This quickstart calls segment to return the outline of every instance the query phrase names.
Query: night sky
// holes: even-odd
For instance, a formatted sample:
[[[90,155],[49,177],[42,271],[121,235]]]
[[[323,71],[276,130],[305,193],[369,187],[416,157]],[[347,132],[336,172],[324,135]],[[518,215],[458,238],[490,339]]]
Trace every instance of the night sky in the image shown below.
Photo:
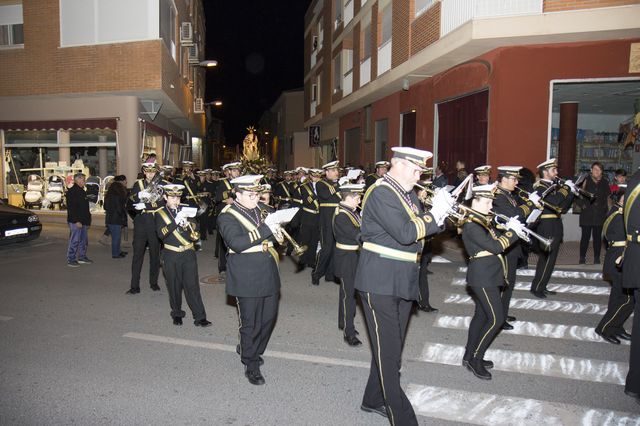
[[[257,126],[262,113],[273,105],[283,90],[303,88],[304,70],[304,16],[311,0],[204,0],[206,19],[206,59],[218,59],[218,67],[206,71],[207,76],[205,102],[221,99],[224,104],[222,110],[214,109],[215,115],[224,121],[224,129],[227,145],[241,144],[249,125]]]

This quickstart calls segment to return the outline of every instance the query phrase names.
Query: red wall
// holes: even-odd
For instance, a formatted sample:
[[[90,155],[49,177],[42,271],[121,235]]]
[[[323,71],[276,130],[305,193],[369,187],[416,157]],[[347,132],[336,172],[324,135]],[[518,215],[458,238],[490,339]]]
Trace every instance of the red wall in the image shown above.
[[[495,166],[508,164],[525,166],[531,169],[546,159],[549,115],[549,82],[554,79],[640,77],[640,73],[628,73],[630,44],[640,39],[602,42],[523,46],[500,48],[411,86],[409,91],[397,92],[372,104],[372,122],[386,117],[389,121],[389,146],[398,146],[400,114],[415,108],[417,115],[417,131],[416,146],[423,149],[433,150],[434,104],[489,87],[488,163]],[[344,135],[344,130],[364,125],[364,110],[359,110],[340,118],[340,134]],[[373,139],[369,144],[362,144],[362,163],[366,165],[374,162],[375,143]]]

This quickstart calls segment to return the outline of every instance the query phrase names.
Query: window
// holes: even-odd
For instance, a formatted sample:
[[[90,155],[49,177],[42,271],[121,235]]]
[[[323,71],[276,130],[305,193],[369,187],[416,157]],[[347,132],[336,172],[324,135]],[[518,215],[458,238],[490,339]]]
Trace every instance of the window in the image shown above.
[[[317,91],[318,87],[317,84],[312,84],[311,93],[311,100],[313,101],[317,101]]]
[[[318,36],[313,36],[312,41],[312,51],[316,51],[318,48]]]
[[[14,4],[8,5],[0,6],[0,47],[19,46],[24,45],[23,28],[23,17],[22,4]]]
[[[317,31],[318,37],[317,35],[318,41],[318,47],[317,45],[318,50],[322,49],[323,43],[323,20],[321,16],[317,24]]]
[[[343,20],[343,0],[334,0],[334,10],[335,12],[334,17],[335,15],[334,24],[336,29],[342,24]]]
[[[166,46],[169,50],[175,61],[176,59],[176,11],[171,1],[172,0],[160,0],[160,34]]]
[[[392,39],[392,5],[390,2],[381,10],[381,37],[380,46],[385,44]]]
[[[353,67],[353,50],[351,49],[344,49],[343,51],[344,63],[344,67],[343,65],[345,75],[352,71]]]
[[[316,80],[317,92],[316,94],[317,98],[316,97],[317,104],[320,104],[321,100],[321,87],[322,73],[321,73],[317,76]]]
[[[419,16],[428,10],[432,5],[436,3],[436,0],[415,0],[415,17]]]
[[[371,37],[371,15],[369,12],[365,17],[362,22],[361,43],[361,62],[371,57],[372,48]]]
[[[333,68],[333,89],[334,93],[335,93],[341,90],[342,82],[342,75],[341,54],[339,54],[334,58],[333,63],[334,67]]]

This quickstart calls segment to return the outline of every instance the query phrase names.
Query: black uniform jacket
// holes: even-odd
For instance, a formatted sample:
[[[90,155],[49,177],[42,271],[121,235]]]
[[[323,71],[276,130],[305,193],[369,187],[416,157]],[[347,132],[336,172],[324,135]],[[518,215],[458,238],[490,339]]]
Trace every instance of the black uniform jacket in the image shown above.
[[[467,272],[467,285],[474,287],[495,287],[504,285],[505,277],[505,268],[501,254],[512,244],[519,239],[514,232],[510,231],[502,232],[495,229],[490,222],[487,224],[480,219],[472,216],[463,226],[462,231],[462,238],[470,260]]]
[[[280,181],[273,189],[273,195],[275,199],[275,204],[282,205],[286,203],[291,203],[291,199],[292,197],[290,191],[289,183],[285,181]]]
[[[336,209],[333,219],[333,229],[336,245],[334,252],[334,274],[339,277],[354,276],[357,266],[360,247],[360,223],[361,221],[359,213],[342,204]]]
[[[261,209],[244,210],[236,204],[225,206],[218,217],[217,222],[218,229],[228,248],[227,263],[226,291],[228,295],[239,297],[263,297],[279,293],[280,279],[278,269],[278,255],[273,246],[273,237],[269,227],[261,221],[256,225],[255,221],[249,218],[261,217]],[[249,217],[244,213],[249,212]]]
[[[139,192],[145,189],[148,189],[150,184],[146,179],[138,179],[134,184],[132,188],[130,198],[129,197],[131,205],[142,202],[139,197]],[[161,197],[160,199],[154,202],[150,203],[145,203],[145,209],[137,212],[144,213],[152,213],[159,208],[165,206],[165,200]],[[158,184],[158,186],[162,186],[170,183],[162,179]]]
[[[324,211],[332,217],[334,211],[341,199],[340,193],[338,191],[338,183],[325,180],[326,179],[321,179],[316,184],[316,188],[317,196],[321,212]]]
[[[560,243],[563,237],[563,228],[561,216],[551,209],[544,207],[537,226],[536,232],[546,237],[553,237],[556,244]],[[560,208],[565,211],[571,206],[574,196],[569,187],[563,186],[558,189],[554,189],[544,197],[545,201]],[[534,190],[541,196],[552,184],[552,182],[545,180],[539,180],[534,186]]]
[[[409,300],[418,300],[419,260],[418,254],[422,252],[424,238],[440,230],[430,213],[422,213],[418,207],[419,201],[414,191],[405,192],[400,186],[387,175],[378,181],[367,192],[364,196],[361,231],[363,246],[358,263],[355,286],[360,291],[383,295],[394,296]]]
[[[218,184],[214,200],[216,207],[216,213],[219,214],[226,205],[225,200],[229,198],[234,198],[234,194],[232,191],[233,187],[227,178],[223,178],[218,180]]]
[[[524,223],[526,219],[535,208],[531,202],[524,202],[518,196],[517,198],[509,191],[499,186],[497,186],[495,194],[495,198],[493,201],[493,211],[497,213],[505,215],[511,218],[512,217],[517,216],[520,221]]]
[[[626,237],[623,218],[623,211],[622,207],[618,205],[614,205],[610,210],[606,219],[603,225],[603,229],[602,233],[607,245],[607,250],[605,256],[603,267],[603,274],[611,277],[622,273],[616,265],[616,261],[623,253],[626,243]]]
[[[627,185],[627,190],[625,194],[624,206],[623,211],[625,228],[627,239],[627,246],[625,252],[623,267],[623,287],[630,288],[640,288],[640,187],[640,170],[638,170],[632,176]]]
[[[319,221],[319,203],[316,195],[313,190],[311,181],[308,181],[298,186],[298,196],[301,201],[300,206],[302,210],[300,220],[303,225],[318,225]]]
[[[376,173],[372,173],[368,175],[367,175],[365,179],[365,191],[377,181],[380,177]]]
[[[190,230],[178,226],[174,219],[178,211],[176,210],[171,211],[166,205],[156,211],[155,218],[156,228],[156,232],[159,238],[163,243],[165,249],[163,253],[166,254],[172,252],[181,252],[189,250],[193,250],[194,245],[193,241],[190,237]]]

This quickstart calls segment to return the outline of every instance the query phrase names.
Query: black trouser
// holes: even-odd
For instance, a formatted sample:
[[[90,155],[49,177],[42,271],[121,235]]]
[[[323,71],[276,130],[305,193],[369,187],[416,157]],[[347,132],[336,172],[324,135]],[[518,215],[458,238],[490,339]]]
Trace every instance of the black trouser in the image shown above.
[[[552,273],[555,267],[560,245],[558,238],[554,238],[548,252],[541,248],[538,252],[538,258],[535,275],[532,281],[531,288],[531,292],[543,292],[546,288]]]
[[[308,248],[305,252],[301,257],[300,262],[308,266],[314,266],[316,259],[316,253],[319,237],[319,231],[318,226],[302,224],[299,230],[299,238],[298,242],[302,245],[306,245]]]
[[[428,267],[429,262],[430,264],[431,256],[427,252],[423,251],[420,264],[419,277],[419,296],[418,305],[425,307],[430,306],[429,297]]]
[[[134,236],[132,246],[133,250],[131,286],[131,289],[139,290],[140,286],[140,275],[143,263],[146,247],[149,246],[150,265],[149,276],[150,285],[157,285],[160,265],[160,243],[156,233],[155,220],[153,213],[141,213],[136,216],[134,220]]]
[[[225,271],[226,271],[226,258],[228,249],[222,237],[219,232],[217,232],[216,239],[216,255],[218,258],[218,269],[219,273]]]
[[[168,291],[172,317],[177,317],[181,318],[185,316],[185,312],[181,309],[182,303],[182,294],[183,290],[189,307],[195,321],[206,319],[206,314],[200,292],[197,261],[196,255],[193,250],[188,250],[184,252],[174,252],[164,249],[163,252],[163,259],[164,263],[163,270]]]
[[[522,252],[520,244],[516,243],[510,247],[504,257],[506,272],[506,281],[505,285],[502,289],[501,297],[504,317],[505,317],[505,322],[508,314],[510,303],[516,280],[518,260],[520,257]]]
[[[413,302],[396,297],[379,295],[365,292],[360,292],[366,324],[369,332],[372,355],[372,361],[368,380],[363,398],[363,405],[370,407],[386,406],[389,422],[393,425],[418,425],[417,420],[412,406],[400,385],[400,370],[402,351],[408,322]]]
[[[580,260],[585,259],[591,235],[593,236],[594,261],[600,262],[600,256],[602,245],[602,241],[601,237],[602,231],[602,226],[581,226],[582,233],[580,243]]]
[[[259,369],[259,357],[264,353],[276,320],[278,309],[278,294],[274,294],[266,297],[236,297],[239,321],[240,354],[242,363],[245,365],[248,371],[254,371]]]
[[[635,304],[631,343],[630,353],[629,370],[626,379],[625,390],[629,392],[640,394],[640,289],[628,289],[634,292]]]
[[[208,208],[208,225],[207,230],[210,235],[212,235],[214,230],[216,229],[216,226],[217,216],[213,207]]]
[[[498,287],[470,287],[472,291],[472,296],[475,303],[475,311],[469,327],[468,338],[466,348],[467,353],[474,358],[483,359],[485,352],[504,322],[504,315],[502,309],[502,303],[500,295],[500,291]]]
[[[199,227],[200,239],[204,241],[205,240],[207,239],[209,224],[209,215],[208,217],[209,208],[207,208],[204,213],[201,214],[198,218]]]
[[[344,336],[355,336],[355,331],[354,320],[356,309],[355,278],[355,270],[345,273],[340,279],[341,283],[339,293],[339,308],[338,327],[344,330]]]
[[[320,227],[321,249],[318,254],[315,268],[313,274],[316,279],[319,279],[324,276],[329,280],[334,280],[333,261],[333,252],[335,245],[335,239],[333,234],[332,225],[333,209],[326,207],[321,207],[320,218]],[[330,212],[325,210],[332,210]]]
[[[634,310],[634,302],[632,289],[626,289],[622,287],[622,273],[616,273],[611,275],[611,283],[612,287],[610,292],[607,311],[596,328],[596,331],[606,336],[614,336],[624,331],[624,324]]]

